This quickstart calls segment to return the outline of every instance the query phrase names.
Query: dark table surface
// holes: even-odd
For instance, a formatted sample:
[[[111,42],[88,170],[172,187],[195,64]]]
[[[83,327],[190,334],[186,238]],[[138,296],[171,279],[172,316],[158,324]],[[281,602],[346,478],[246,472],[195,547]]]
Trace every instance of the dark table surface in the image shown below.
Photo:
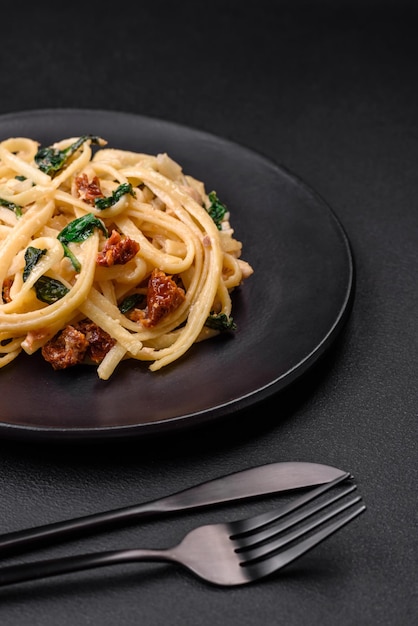
[[[295,173],[326,200],[342,222],[352,246],[356,270],[355,296],[349,321],[330,351],[291,388],[226,421],[145,441],[137,439],[87,443],[0,439],[0,532],[4,532],[151,499],[222,474],[273,461],[307,460],[334,465],[353,473],[368,509],[363,516],[280,574],[251,587],[228,589],[211,587],[176,567],[154,564],[101,570],[0,589],[0,623],[5,626],[209,625],[366,626],[406,626],[418,623],[417,459],[418,414],[418,151],[417,12],[406,2],[218,2],[213,2],[145,3],[135,9],[74,3],[57,8],[39,2],[27,8],[12,2],[2,12],[0,71],[0,114],[47,108],[82,108],[121,111],[159,118],[209,132],[254,150]],[[141,523],[41,552],[46,555],[130,546],[159,547],[176,542],[192,525],[258,513],[281,500],[276,498]]]

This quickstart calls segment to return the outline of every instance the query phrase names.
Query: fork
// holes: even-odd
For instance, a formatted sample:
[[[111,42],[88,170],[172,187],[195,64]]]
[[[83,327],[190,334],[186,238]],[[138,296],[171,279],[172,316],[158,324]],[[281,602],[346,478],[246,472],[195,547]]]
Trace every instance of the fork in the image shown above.
[[[247,584],[270,575],[304,554],[351,521],[366,509],[360,496],[345,498],[357,488],[354,483],[344,487],[325,499],[319,497],[350,476],[346,474],[305,494],[279,510],[257,515],[246,519],[200,526],[190,531],[178,545],[168,549],[129,549],[98,552],[37,561],[0,568],[0,586],[112,565],[142,561],[151,562],[156,561],[171,562],[182,566],[207,582],[222,586],[233,586]]]

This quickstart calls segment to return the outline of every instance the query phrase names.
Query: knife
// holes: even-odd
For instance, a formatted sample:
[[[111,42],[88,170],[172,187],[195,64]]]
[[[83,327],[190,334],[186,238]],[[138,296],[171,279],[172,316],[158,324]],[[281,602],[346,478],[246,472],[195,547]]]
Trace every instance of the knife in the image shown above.
[[[18,552],[54,542],[59,539],[66,539],[78,536],[92,530],[109,528],[134,519],[143,519],[148,517],[246,499],[328,483],[344,475],[348,478],[350,474],[332,466],[308,462],[278,462],[254,467],[207,481],[167,496],[140,504],[89,515],[0,535],[0,555]]]

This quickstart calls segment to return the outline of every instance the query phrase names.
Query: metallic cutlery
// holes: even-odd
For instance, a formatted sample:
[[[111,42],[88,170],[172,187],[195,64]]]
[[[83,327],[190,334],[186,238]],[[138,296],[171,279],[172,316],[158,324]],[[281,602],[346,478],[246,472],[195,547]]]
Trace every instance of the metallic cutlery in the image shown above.
[[[353,484],[321,500],[320,496],[345,479],[343,475],[333,481],[310,491],[289,505],[273,511],[242,520],[201,526],[188,533],[178,545],[168,549],[126,549],[75,555],[0,568],[0,587],[6,585],[106,566],[143,561],[150,562],[156,561],[173,562],[186,568],[202,579],[214,584],[226,586],[244,585],[270,575],[301,556],[354,519],[366,509],[360,496],[346,498],[357,487]],[[315,498],[315,505],[305,506]]]
[[[123,523],[171,513],[266,495],[324,484],[348,474],[332,466],[308,462],[278,462],[254,467],[217,478],[152,501],[44,525],[0,535],[0,556],[23,551],[62,540],[78,537],[94,530],[115,528]]]

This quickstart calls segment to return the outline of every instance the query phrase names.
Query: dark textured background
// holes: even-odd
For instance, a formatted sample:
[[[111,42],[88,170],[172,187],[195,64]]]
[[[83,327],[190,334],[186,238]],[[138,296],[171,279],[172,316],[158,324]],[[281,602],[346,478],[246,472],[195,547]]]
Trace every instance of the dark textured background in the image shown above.
[[[176,568],[158,565],[106,570],[0,590],[0,623],[5,626],[211,625],[364,626],[413,626],[418,620],[417,467],[418,208],[417,13],[412,2],[266,2],[168,2],[138,3],[136,10],[116,4],[103,8],[87,2],[57,8],[38,3],[24,9],[18,2],[3,8],[0,44],[0,113],[52,107],[75,107],[120,110],[166,119],[214,133],[251,148],[292,170],[325,198],[343,222],[353,248],[357,275],[354,307],[346,330],[327,358],[288,393],[243,414],[241,424],[222,424],[199,431],[155,440],[152,444],[135,440],[103,445],[68,446],[0,441],[1,532],[150,499],[224,473],[267,462],[282,460],[311,460],[336,465],[353,472],[369,509],[364,516],[279,576],[250,588],[229,590],[212,588]],[[160,546],[175,543],[195,523],[225,518],[225,509],[147,523],[72,544],[75,550],[132,545]],[[250,513],[262,504],[232,506],[229,515]],[[54,550],[58,555],[73,549],[68,546]]]

